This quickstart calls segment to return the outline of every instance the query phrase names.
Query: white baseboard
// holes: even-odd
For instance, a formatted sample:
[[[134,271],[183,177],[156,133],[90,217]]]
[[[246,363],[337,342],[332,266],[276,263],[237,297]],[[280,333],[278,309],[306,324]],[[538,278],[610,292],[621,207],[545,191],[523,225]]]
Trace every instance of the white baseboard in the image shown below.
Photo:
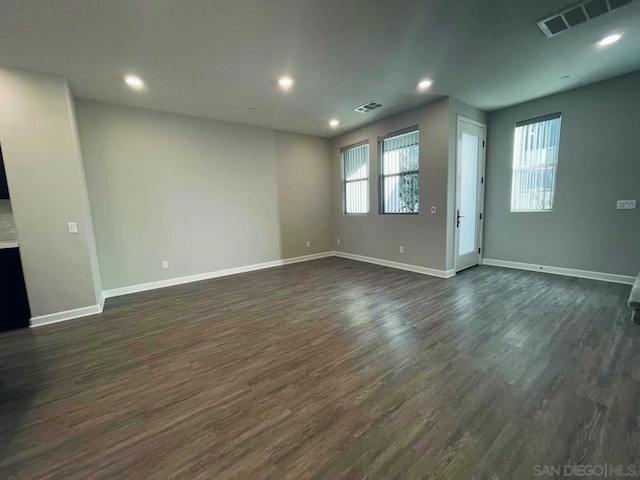
[[[456,275],[455,270],[440,270],[419,266],[364,256],[344,252],[334,251],[333,255],[344,258],[379,265],[402,270],[443,278],[450,278]]]
[[[287,265],[292,264],[309,261],[318,259],[330,257],[334,255],[334,252],[330,251],[320,253],[301,256],[284,259],[280,261],[280,265]]]
[[[588,279],[625,284],[633,284],[635,279],[631,276],[574,269],[559,267],[531,264],[525,263],[483,258],[481,263],[485,265],[540,272]]]
[[[334,252],[324,252],[320,253],[256,264],[176,278],[125,287],[103,291],[99,304],[92,306],[40,316],[30,318],[31,328],[37,327],[69,320],[102,313],[104,306],[105,300],[112,297],[188,283],[258,270],[313,260],[332,256]]]
[[[388,267],[442,278],[450,278],[456,275],[455,270],[441,270],[337,251],[314,254],[233,268],[153,282],[103,291],[99,304],[51,314],[33,317],[29,320],[32,328],[102,313],[105,301],[108,298],[210,279],[308,261],[334,256]],[[635,278],[630,276],[573,269],[483,258],[481,264],[486,265],[532,271],[633,285]]]
[[[103,299],[100,304],[56,313],[41,316],[31,317],[30,322],[30,327],[32,328],[55,323],[102,313],[104,301]]]
[[[248,272],[281,266],[296,263],[314,260],[332,256],[332,252],[321,252],[323,253],[314,254],[267,262],[226,269],[164,280],[135,285],[107,290],[103,292],[104,298],[109,298],[152,290],[195,282]]]
[[[455,275],[455,270],[444,271],[418,266],[368,257],[341,252],[324,252],[320,253],[255,264],[175,278],[124,287],[103,291],[100,303],[97,305],[31,318],[31,327],[36,327],[97,314],[102,313],[106,299],[109,298],[195,282],[259,270],[335,256],[389,267],[443,278],[449,278]]]

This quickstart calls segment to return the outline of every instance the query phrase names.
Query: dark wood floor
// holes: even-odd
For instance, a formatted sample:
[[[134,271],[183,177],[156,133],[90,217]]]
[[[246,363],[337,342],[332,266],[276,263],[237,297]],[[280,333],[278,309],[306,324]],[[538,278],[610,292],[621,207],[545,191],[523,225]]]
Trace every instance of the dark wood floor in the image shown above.
[[[489,267],[477,267],[446,280],[335,258],[327,259],[112,299],[102,315],[0,336],[0,478],[107,478],[194,479],[251,478],[343,478],[532,479],[535,465],[580,464],[640,464],[640,327],[629,323],[628,286]]]

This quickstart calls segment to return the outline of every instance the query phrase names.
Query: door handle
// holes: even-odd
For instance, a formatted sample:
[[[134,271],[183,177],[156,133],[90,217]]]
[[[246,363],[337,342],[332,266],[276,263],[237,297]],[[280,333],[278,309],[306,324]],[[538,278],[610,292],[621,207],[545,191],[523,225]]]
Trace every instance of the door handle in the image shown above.
[[[459,227],[460,225],[460,220],[461,218],[465,218],[465,216],[461,216],[460,214],[460,210],[457,210],[457,214],[456,227]]]

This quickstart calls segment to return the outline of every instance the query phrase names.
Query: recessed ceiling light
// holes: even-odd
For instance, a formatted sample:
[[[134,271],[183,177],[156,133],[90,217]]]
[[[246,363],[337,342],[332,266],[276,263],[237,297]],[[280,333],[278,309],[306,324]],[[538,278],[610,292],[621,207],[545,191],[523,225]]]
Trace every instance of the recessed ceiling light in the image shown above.
[[[134,75],[128,75],[124,77],[124,79],[125,83],[131,88],[137,90],[141,90],[145,88],[145,84],[143,80],[139,77]]]
[[[418,84],[418,89],[421,90],[425,90],[429,88],[433,83],[432,80],[428,79],[422,79]]]
[[[293,87],[294,81],[291,77],[287,76],[283,76],[278,79],[278,83],[280,87],[284,90],[289,90]]]
[[[610,45],[617,42],[621,38],[622,34],[613,34],[605,37],[598,41],[597,44],[602,47]]]
[[[337,128],[339,126],[340,122],[338,119],[331,119],[329,122],[330,127],[335,128]]]

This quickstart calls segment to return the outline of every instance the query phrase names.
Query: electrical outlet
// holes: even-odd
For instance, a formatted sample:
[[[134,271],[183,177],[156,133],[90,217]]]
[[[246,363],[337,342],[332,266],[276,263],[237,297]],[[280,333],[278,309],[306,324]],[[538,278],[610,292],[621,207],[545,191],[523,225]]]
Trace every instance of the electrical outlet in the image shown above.
[[[399,249],[400,254],[404,254],[404,246],[400,246]]]
[[[306,247],[309,248],[311,247],[311,242],[309,241],[306,242]]]
[[[341,239],[339,238],[337,238],[337,244],[340,245],[341,243]]]
[[[618,200],[616,209],[621,210],[632,209],[636,209],[636,200]]]
[[[167,260],[163,260],[162,263],[162,268],[164,269],[168,269],[169,267],[168,261]]]
[[[71,234],[77,234],[78,232],[78,228],[77,223],[73,222],[68,222],[67,225],[68,233]]]
[[[436,206],[431,206],[431,214],[434,215],[436,214]]]

